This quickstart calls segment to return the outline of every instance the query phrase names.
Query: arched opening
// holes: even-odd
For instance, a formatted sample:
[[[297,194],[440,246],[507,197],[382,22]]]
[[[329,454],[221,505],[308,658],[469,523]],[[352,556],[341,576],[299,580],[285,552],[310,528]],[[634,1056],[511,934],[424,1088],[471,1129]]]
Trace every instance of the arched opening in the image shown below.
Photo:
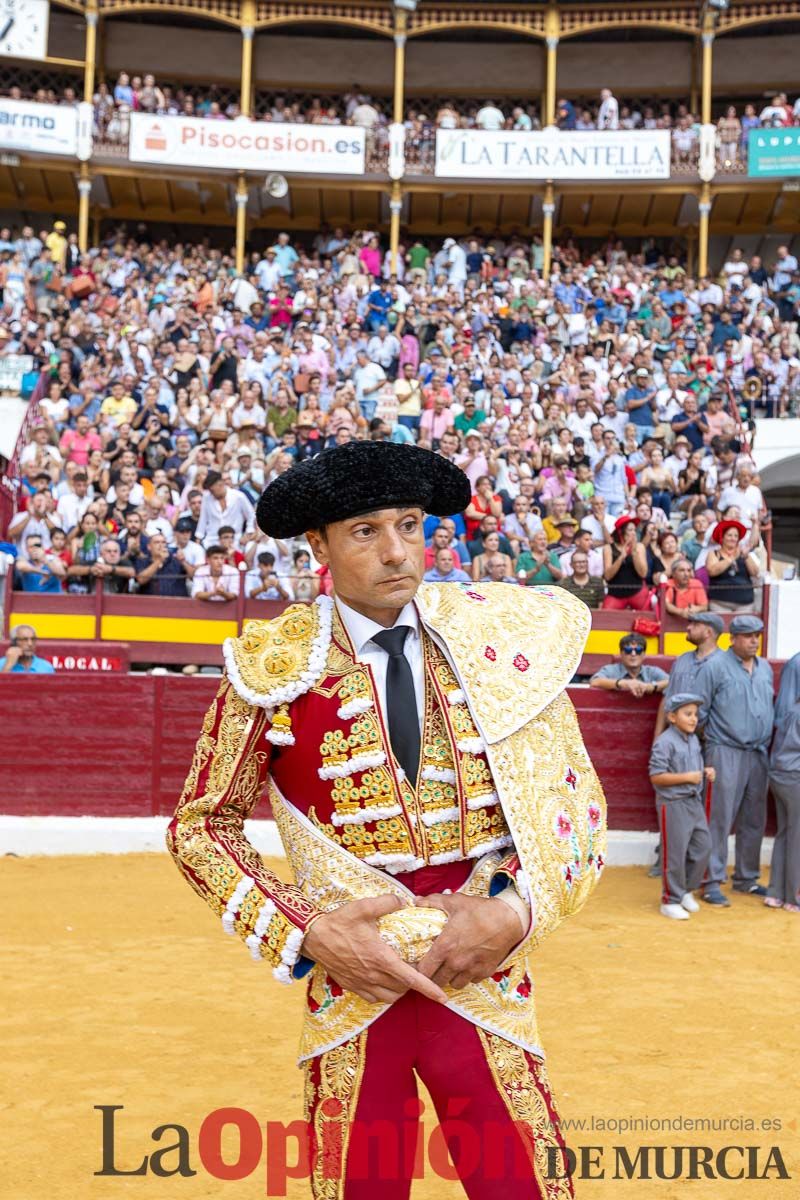
[[[800,452],[777,461],[761,471],[761,487],[768,507],[772,511],[774,524],[773,541],[773,550],[778,556],[793,559],[800,559]]]

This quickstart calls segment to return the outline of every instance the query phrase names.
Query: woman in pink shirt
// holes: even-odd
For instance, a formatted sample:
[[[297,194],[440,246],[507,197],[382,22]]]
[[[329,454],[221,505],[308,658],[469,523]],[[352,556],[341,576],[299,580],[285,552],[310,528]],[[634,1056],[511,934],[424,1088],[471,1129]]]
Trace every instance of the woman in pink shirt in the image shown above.
[[[374,278],[380,278],[381,272],[381,256],[379,246],[379,240],[377,236],[370,237],[369,243],[360,250],[359,255],[359,260],[365,273],[369,274]]]

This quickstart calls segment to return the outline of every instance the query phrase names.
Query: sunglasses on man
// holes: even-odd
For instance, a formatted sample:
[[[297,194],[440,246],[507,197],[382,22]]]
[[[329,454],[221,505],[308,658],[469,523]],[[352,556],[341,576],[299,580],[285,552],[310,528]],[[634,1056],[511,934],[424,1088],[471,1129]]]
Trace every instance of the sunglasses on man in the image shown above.
[[[636,645],[623,645],[621,648],[622,653],[636,655],[642,655],[646,652],[643,647]]]

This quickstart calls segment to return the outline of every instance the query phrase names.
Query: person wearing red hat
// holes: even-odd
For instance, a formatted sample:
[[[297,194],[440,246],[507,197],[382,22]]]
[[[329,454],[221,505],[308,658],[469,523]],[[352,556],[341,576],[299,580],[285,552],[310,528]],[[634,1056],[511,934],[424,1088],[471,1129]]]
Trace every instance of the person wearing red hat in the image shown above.
[[[723,520],[717,524],[712,534],[712,540],[717,546],[709,551],[705,565],[709,578],[709,610],[716,612],[745,612],[753,610],[754,600],[753,582],[759,575],[759,565],[753,554],[749,552],[743,543],[747,530],[741,522],[734,520]]]
[[[631,609],[644,612],[650,605],[650,590],[645,581],[648,568],[645,548],[637,539],[638,518],[628,515],[623,515],[616,519],[612,543],[603,547],[604,573],[608,591],[602,605],[603,609],[618,610]]]

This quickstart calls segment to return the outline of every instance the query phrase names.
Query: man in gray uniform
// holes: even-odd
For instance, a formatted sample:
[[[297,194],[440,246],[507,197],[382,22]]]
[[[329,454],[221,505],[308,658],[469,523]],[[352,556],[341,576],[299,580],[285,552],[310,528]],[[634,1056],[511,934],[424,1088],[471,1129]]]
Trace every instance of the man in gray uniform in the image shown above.
[[[776,808],[777,826],[772,858],[770,882],[765,903],[768,907],[781,909],[800,914],[800,689],[796,686],[800,679],[800,655],[796,655],[784,668],[776,709],[776,733],[770,757],[769,781]],[[784,686],[787,669],[794,667],[798,678],[788,677],[786,690]],[[790,708],[789,695],[795,696]]]
[[[774,716],[776,727],[780,725],[783,720],[794,708],[800,700],[800,651],[785,663],[781,675]]]
[[[709,612],[699,612],[689,619],[686,632],[686,639],[696,648],[677,657],[672,667],[666,692],[666,699],[677,693],[697,692],[697,679],[714,654],[719,653],[718,640],[724,630],[724,620],[720,614]]]
[[[656,793],[663,852],[663,888],[660,912],[663,916],[684,920],[700,907],[691,892],[701,884],[710,857],[711,843],[703,799],[703,783],[714,779],[714,768],[703,764],[702,750],[696,734],[700,696],[692,693],[676,693],[666,701],[668,728],[654,741],[649,762],[649,774]]]
[[[713,656],[697,677],[697,692],[703,697],[699,719],[705,728],[706,762],[717,770],[709,823],[712,848],[704,899],[715,906],[730,906],[720,887],[726,880],[728,837],[735,822],[736,844],[733,890],[765,897],[766,889],[759,883],[761,846],[766,816],[768,749],[772,734],[774,681],[771,667],[765,659],[758,657],[758,642],[764,626],[758,616],[736,615],[730,625],[731,645],[728,650]]]

